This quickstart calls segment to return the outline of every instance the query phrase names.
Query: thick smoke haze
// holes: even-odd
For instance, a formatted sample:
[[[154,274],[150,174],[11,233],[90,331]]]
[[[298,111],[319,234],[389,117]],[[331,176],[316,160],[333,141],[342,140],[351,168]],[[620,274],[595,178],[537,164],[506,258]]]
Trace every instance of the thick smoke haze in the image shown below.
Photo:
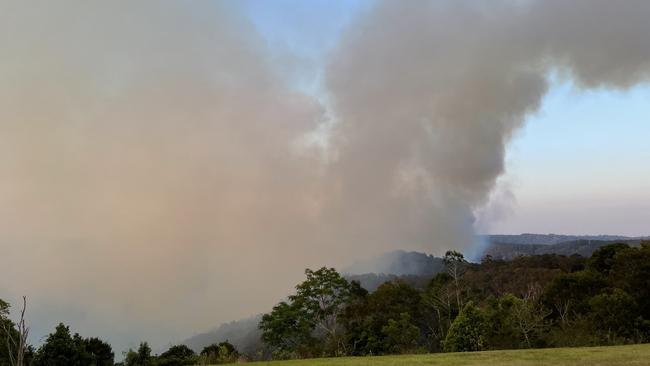
[[[527,115],[536,111],[548,87],[548,72],[564,73],[586,88],[626,88],[647,80],[650,72],[650,2],[642,0],[508,1],[379,1],[354,21],[325,61],[322,99],[298,93],[283,79],[266,44],[234,3],[187,1],[78,1],[0,1],[0,269],[0,297],[12,300],[25,293],[33,304],[30,321],[38,336],[50,331],[57,321],[64,321],[84,335],[106,337],[118,350],[146,339],[158,347],[225,321],[265,311],[290,291],[306,267],[345,264],[353,259],[393,249],[420,249],[437,255],[452,247],[466,252],[477,251],[473,231],[475,213],[485,205],[504,167],[504,149]],[[327,131],[324,144],[309,144],[313,131]]]
[[[650,68],[650,39],[646,35],[650,28],[643,19],[650,14],[650,4],[642,1],[627,1],[615,4],[605,1],[551,1],[504,1],[485,2],[477,1],[379,2],[369,15],[354,24],[333,56],[327,74],[327,85],[340,120],[335,137],[343,158],[333,165],[349,195],[343,202],[362,201],[363,212],[346,211],[352,216],[370,219],[367,233],[379,234],[373,241],[416,244],[423,249],[445,246],[460,247],[472,242],[470,235],[475,211],[486,203],[497,179],[504,171],[505,146],[528,114],[537,110],[547,89],[549,72],[560,72],[575,77],[582,86],[623,88],[647,79]]]
[[[44,1],[3,3],[1,11],[3,61],[0,70],[0,151],[0,241],[2,245],[2,297],[26,294],[35,308],[31,319],[36,332],[45,333],[60,319],[85,334],[108,337],[120,350],[126,341],[148,340],[159,346],[222,321],[258,312],[285,294],[306,264],[314,264],[321,247],[310,240],[319,190],[313,152],[299,146],[302,136],[313,130],[322,117],[322,108],[308,97],[291,92],[273,73],[262,41],[235,7],[205,2],[167,1],[73,1],[64,3]]]

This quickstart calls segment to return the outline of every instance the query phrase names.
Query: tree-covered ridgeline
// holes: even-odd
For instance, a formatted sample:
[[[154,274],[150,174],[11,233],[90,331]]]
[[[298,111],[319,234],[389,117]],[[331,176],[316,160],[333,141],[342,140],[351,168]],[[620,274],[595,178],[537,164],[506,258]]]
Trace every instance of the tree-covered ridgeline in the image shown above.
[[[348,281],[333,269],[306,270],[307,279],[296,287],[296,293],[274,307],[261,321],[262,338],[274,358],[296,358],[351,355],[374,355],[428,352],[447,352],[523,348],[626,344],[650,341],[650,242],[643,242],[638,248],[619,243],[603,246],[588,259],[578,256],[545,255],[522,257],[508,262],[485,257],[480,263],[468,263],[460,252],[448,251],[444,258],[445,270],[430,279],[425,288],[417,288],[398,280],[384,283],[370,294],[356,282]]]
[[[226,364],[259,357],[280,359],[331,356],[351,356],[573,346],[611,345],[650,342],[650,242],[642,242],[637,248],[622,243],[603,246],[589,258],[548,254],[515,258],[510,261],[496,260],[488,256],[479,263],[467,262],[461,253],[450,251],[443,257],[445,269],[418,287],[399,279],[384,283],[371,293],[355,281],[349,281],[332,268],[305,271],[306,279],[297,285],[294,293],[263,316],[259,325],[266,348],[255,355],[242,355],[228,341],[207,346],[198,354],[184,345],[176,345],[156,356],[146,342],[124,353],[122,362],[114,363],[115,356],[110,344],[98,338],[84,338],[60,323],[38,349],[28,345],[24,350],[23,365],[44,366],[172,366]],[[10,305],[0,299],[0,366],[15,366],[17,341],[25,330],[9,318]]]

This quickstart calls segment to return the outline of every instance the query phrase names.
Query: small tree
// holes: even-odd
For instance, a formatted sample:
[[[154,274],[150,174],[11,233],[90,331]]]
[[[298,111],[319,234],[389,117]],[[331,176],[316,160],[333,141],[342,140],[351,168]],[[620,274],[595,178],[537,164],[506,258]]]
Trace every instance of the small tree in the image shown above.
[[[202,362],[206,364],[218,364],[233,363],[237,361],[240,355],[236,348],[232,344],[227,341],[218,344],[214,344],[207,346],[202,350],[200,354],[202,358]]]
[[[93,359],[92,364],[95,366],[112,366],[114,363],[114,353],[110,344],[107,343],[96,337],[85,339],[83,341],[85,348],[86,352],[88,352]]]
[[[293,352],[297,351],[302,346],[311,346],[315,336],[323,339],[322,343],[325,347],[326,353],[339,355],[345,352],[345,345],[339,334],[340,327],[339,319],[351,295],[349,282],[344,278],[333,268],[324,267],[315,271],[305,269],[307,279],[296,286],[296,294],[289,297],[289,303],[283,302],[277,305],[270,314],[264,315],[260,324],[263,333],[262,338],[266,343],[282,350]]]
[[[597,272],[605,276],[607,276],[615,263],[615,256],[620,252],[631,248],[627,243],[615,243],[600,247],[600,248],[593,252],[587,263],[587,269]]]
[[[86,366],[92,364],[92,355],[87,352],[82,338],[77,334],[71,335],[69,327],[61,323],[56,328],[54,333],[50,333],[45,342],[38,351],[36,356],[35,363],[38,366]]]
[[[401,313],[399,319],[390,319],[387,325],[382,328],[382,332],[385,336],[386,348],[392,353],[406,353],[413,350],[417,347],[417,343],[420,333],[419,328],[411,322],[411,316],[407,313]]]
[[[176,345],[171,347],[166,351],[159,356],[156,361],[156,366],[177,366],[192,365],[196,363],[196,359],[194,351],[185,345]]]
[[[428,341],[430,350],[434,352],[440,351],[448,330],[458,309],[454,309],[453,299],[455,291],[451,289],[451,284],[453,279],[448,273],[442,272],[432,278],[422,294],[423,317],[427,332]]]
[[[487,323],[486,318],[479,308],[474,305],[472,301],[469,301],[451,325],[444,343],[444,347],[445,351],[452,352],[479,351],[484,350],[486,346]]]
[[[604,292],[593,297],[588,301],[591,309],[590,316],[596,329],[604,332],[609,336],[631,337],[634,333],[635,327],[636,314],[638,314],[638,309],[633,297],[623,290],[616,288],[605,290]]]
[[[455,295],[458,309],[463,309],[463,303],[460,295],[461,291],[460,279],[467,270],[467,262],[464,257],[462,253],[455,251],[447,251],[443,259],[444,264],[448,274],[452,277],[455,287]]]
[[[513,316],[513,309],[515,305],[520,299],[510,294],[497,298],[489,298],[486,305],[482,310],[485,315],[487,323],[487,342],[491,349],[513,349],[521,347],[522,341]]]
[[[301,311],[301,305],[295,302],[289,303],[285,302],[281,302],[272,309],[271,313],[263,315],[262,319],[259,326],[262,332],[261,337],[263,342],[274,348],[274,353],[280,355],[284,358],[292,354],[296,354],[306,356],[305,349],[310,347],[317,342],[311,334],[312,332],[312,324],[304,315]]]
[[[151,354],[151,349],[147,342],[142,342],[139,346],[138,350],[134,352],[131,348],[125,355],[125,360],[124,362],[125,366],[148,366],[153,365],[154,358]]]
[[[526,296],[522,299],[517,299],[512,308],[512,312],[517,328],[522,336],[528,348],[532,347],[531,339],[534,334],[544,327],[546,318],[552,313],[544,309],[538,301],[539,289],[531,286]]]
[[[129,350],[123,353],[124,357],[123,365],[126,366],[134,366],[138,365],[138,356],[137,352],[132,349],[129,349]]]

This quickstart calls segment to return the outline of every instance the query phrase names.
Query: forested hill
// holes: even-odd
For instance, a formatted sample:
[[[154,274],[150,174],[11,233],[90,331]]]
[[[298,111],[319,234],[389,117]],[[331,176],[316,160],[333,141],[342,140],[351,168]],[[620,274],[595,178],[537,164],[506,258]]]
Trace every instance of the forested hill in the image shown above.
[[[480,238],[489,243],[524,244],[533,244],[548,245],[579,241],[593,241],[612,242],[617,241],[621,242],[645,240],[650,239],[650,236],[638,237],[633,237],[618,235],[576,235],[548,234],[522,233],[524,234],[512,235],[504,235],[500,234],[490,235],[481,235]]]
[[[632,246],[638,246],[642,239],[647,241],[650,237],[630,237],[618,235],[578,235],[534,234],[527,233],[518,235],[486,235],[481,237],[487,244],[481,257],[488,255],[495,259],[510,260],[523,256],[554,254],[568,256],[577,255],[588,257],[596,250],[605,245],[618,242],[626,243]],[[398,279],[416,287],[423,287],[429,278],[445,269],[442,258],[419,252],[396,250],[379,256],[355,262],[341,271],[347,279],[358,281],[366,290],[373,291],[383,283]]]
[[[638,247],[640,239],[621,236],[584,236],[523,234],[521,235],[493,235],[484,237],[489,242],[485,254],[491,255],[493,259],[510,261],[519,257],[538,256],[531,258],[523,258],[501,267],[497,274],[490,274],[493,278],[492,284],[483,283],[476,288],[485,288],[496,287],[497,293],[519,291],[527,285],[508,279],[520,279],[525,282],[529,279],[521,273],[533,272],[546,282],[560,271],[570,272],[572,268],[561,269],[556,263],[546,264],[550,257],[551,262],[559,260],[552,257],[540,256],[547,254],[559,254],[567,257],[576,254],[588,258],[596,249],[613,242],[624,242]],[[366,290],[373,292],[384,283],[394,281],[405,283],[417,289],[425,289],[432,277],[445,270],[442,258],[418,252],[409,252],[399,250],[362,261],[358,261],[342,270],[342,274],[350,281],[358,281]],[[264,350],[260,337],[261,333],[258,327],[261,315],[245,319],[224,324],[210,331],[191,337],[182,343],[197,351],[210,344],[229,340],[242,352],[252,356]],[[487,280],[478,275],[482,273],[491,273],[486,266],[485,271],[470,275],[473,282],[480,283]]]
[[[483,255],[489,255],[496,259],[503,259],[508,260],[523,256],[550,254],[556,254],[568,256],[577,255],[588,257],[596,250],[605,245],[615,243],[626,243],[632,246],[638,246],[641,241],[649,239],[650,237],[633,237],[610,235],[585,236],[567,235],[545,234],[523,234],[519,235],[488,235],[483,237],[487,243],[486,249]]]
[[[486,249],[482,256],[489,255],[495,258],[504,259],[511,259],[521,256],[541,254],[557,254],[569,256],[576,254],[586,257],[590,256],[599,247],[616,242],[627,243],[634,246],[638,246],[641,240],[648,240],[650,237],[632,237],[617,235],[576,235],[536,234],[526,233],[518,235],[483,235],[479,237],[486,243]],[[350,265],[343,268],[341,272],[351,277],[367,274],[376,274],[378,278],[387,278],[397,276],[431,276],[440,272],[444,266],[442,259],[429,254],[411,251],[396,250],[378,256],[357,261]]]
[[[257,352],[264,349],[260,338],[261,332],[258,327],[262,314],[243,319],[222,324],[216,328],[207,332],[195,335],[182,342],[197,353],[207,346],[216,343],[227,341],[234,345],[241,353],[249,355],[256,355]]]
[[[478,263],[466,261],[460,252],[445,253],[445,270],[429,279],[425,287],[417,288],[402,281],[390,281],[369,292],[342,277],[332,267],[306,271],[306,280],[296,286],[296,292],[261,318],[262,339],[275,359],[441,352],[473,351],[520,348],[534,348],[641,343],[650,341],[650,240],[634,247],[621,243],[607,245],[596,250],[590,258],[551,254],[524,256],[508,261],[486,257]]]
[[[428,254],[417,252],[399,250],[388,252],[376,257],[370,258],[355,262],[351,265],[342,269],[342,273],[350,275],[357,275],[371,273],[401,276],[406,275],[426,275],[431,276],[441,271],[445,267],[442,259]]]

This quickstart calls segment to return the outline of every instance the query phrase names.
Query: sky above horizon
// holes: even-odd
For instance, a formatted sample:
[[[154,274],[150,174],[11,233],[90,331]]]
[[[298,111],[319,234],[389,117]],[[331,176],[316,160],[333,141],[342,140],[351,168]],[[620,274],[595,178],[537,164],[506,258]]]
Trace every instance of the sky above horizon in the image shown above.
[[[498,181],[490,203],[478,213],[475,227],[478,233],[498,234],[547,233],[585,235],[611,234],[633,236],[650,235],[650,144],[650,84],[646,83],[624,91],[614,91],[605,89],[583,90],[569,78],[556,74],[549,75],[550,87],[539,111],[528,116],[523,128],[517,131],[507,146],[505,173]],[[292,76],[295,88],[325,99],[321,92],[322,61],[354,18],[372,6],[372,0],[353,0],[339,1],[317,0],[308,2],[287,0],[273,1],[249,1],[244,2],[243,8],[273,51],[296,55],[303,63]]]

